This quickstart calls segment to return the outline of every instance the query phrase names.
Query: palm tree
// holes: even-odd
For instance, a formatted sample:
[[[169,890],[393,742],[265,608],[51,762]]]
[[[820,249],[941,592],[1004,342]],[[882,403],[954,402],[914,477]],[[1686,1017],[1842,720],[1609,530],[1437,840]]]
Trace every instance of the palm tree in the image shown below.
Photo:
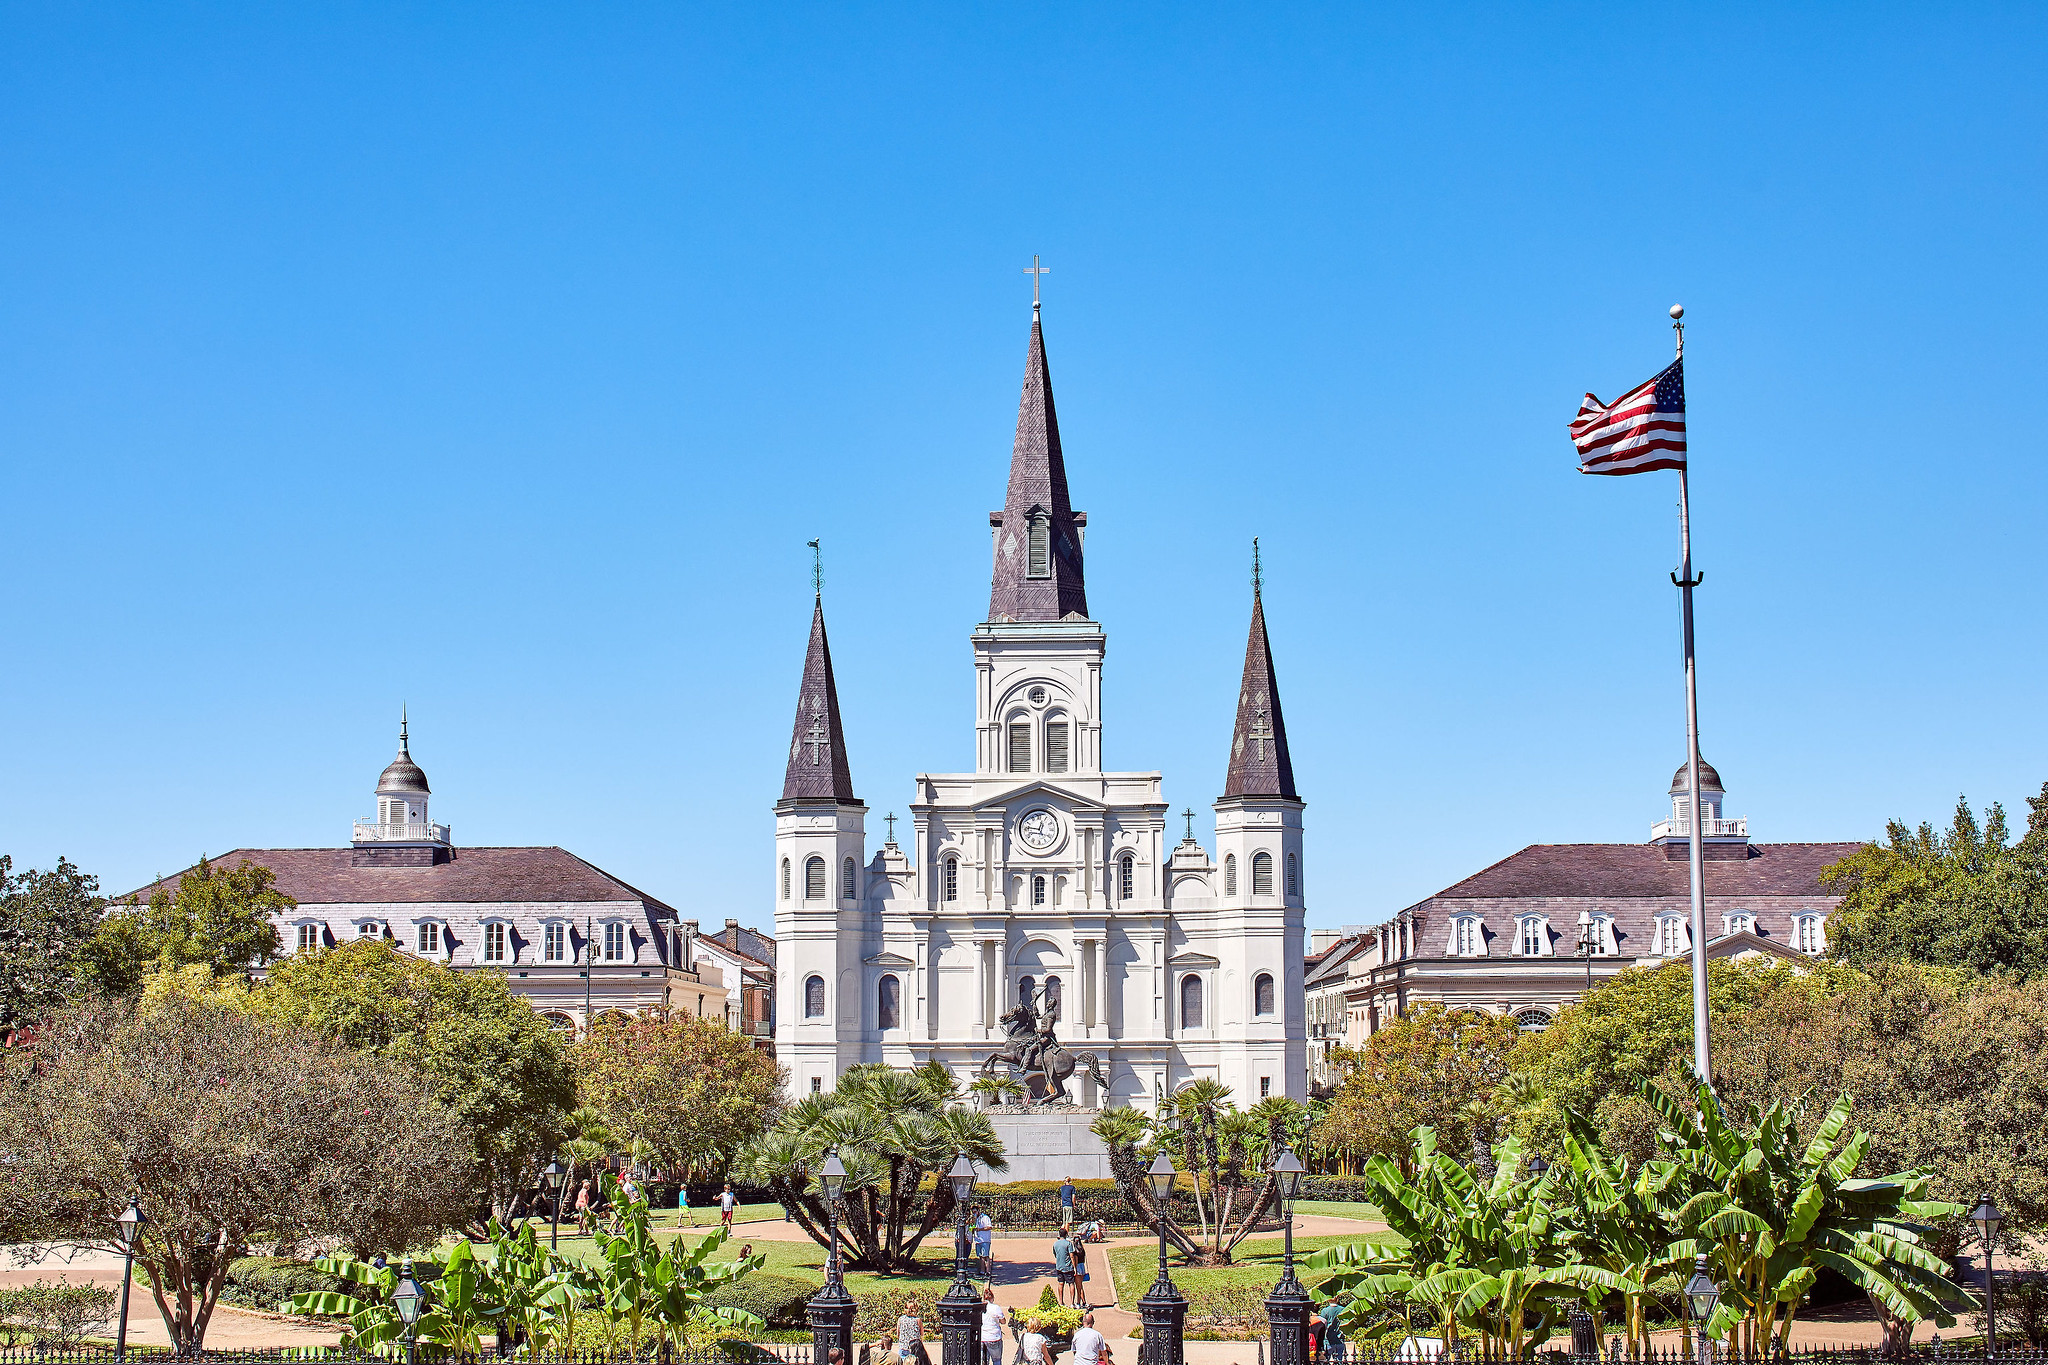
[[[1021,1099],[1024,1087],[1011,1073],[985,1073],[970,1084],[967,1089],[977,1097],[985,1108],[1001,1104],[1008,1099]]]
[[[1111,1174],[1126,1202],[1195,1264],[1228,1264],[1233,1249],[1256,1225],[1259,1217],[1273,1202],[1277,1185],[1265,1172],[1268,1154],[1301,1122],[1304,1111],[1298,1103],[1274,1096],[1242,1114],[1229,1105],[1229,1088],[1204,1077],[1183,1088],[1168,1111],[1150,1118],[1124,1106],[1104,1109],[1090,1127],[1108,1149]],[[1144,1164],[1162,1150],[1177,1154],[1180,1171],[1190,1184],[1196,1206],[1196,1230],[1183,1227],[1171,1204],[1162,1209],[1150,1194]],[[1248,1185],[1257,1186],[1250,1197],[1241,1197]]]
[[[908,1269],[923,1238],[951,1215],[954,1200],[944,1172],[961,1151],[987,1171],[1007,1170],[1003,1148],[988,1117],[955,1103],[959,1090],[942,1065],[903,1071],[879,1065],[862,1065],[845,1072],[834,1092],[804,1097],[743,1154],[737,1166],[750,1178],[766,1185],[819,1245],[826,1245],[828,1222],[822,1189],[814,1178],[828,1150],[835,1150],[847,1172],[838,1227],[854,1268],[881,1270]],[[929,1194],[920,1189],[927,1175],[937,1175]]]

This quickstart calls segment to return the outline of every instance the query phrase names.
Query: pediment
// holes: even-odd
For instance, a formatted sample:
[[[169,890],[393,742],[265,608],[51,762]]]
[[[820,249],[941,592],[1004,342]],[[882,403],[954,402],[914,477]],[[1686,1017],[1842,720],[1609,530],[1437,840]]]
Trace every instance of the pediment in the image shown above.
[[[1168,966],[1174,968],[1190,968],[1199,969],[1220,967],[1220,960],[1210,955],[1192,952],[1184,952],[1168,959]]]
[[[1729,959],[1754,954],[1771,957],[1802,966],[1811,965],[1812,958],[1786,945],[1745,930],[1710,938],[1706,949],[1708,960]],[[1675,961],[1689,959],[1690,949],[1668,960]]]
[[[886,951],[864,959],[865,965],[894,968],[910,968],[916,965],[912,959],[892,952]]]
[[[1088,810],[1099,811],[1107,809],[1104,803],[1081,795],[1052,783],[1036,779],[999,792],[975,803],[974,810],[978,813],[1004,809],[1037,797],[1070,810]]]

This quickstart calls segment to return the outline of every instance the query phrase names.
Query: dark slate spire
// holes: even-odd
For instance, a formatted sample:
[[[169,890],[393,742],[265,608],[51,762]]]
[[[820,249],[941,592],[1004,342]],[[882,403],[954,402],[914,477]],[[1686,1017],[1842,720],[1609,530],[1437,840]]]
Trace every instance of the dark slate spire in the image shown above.
[[[847,758],[820,595],[816,600],[782,796],[784,800],[829,801],[856,805]]]
[[[990,621],[1053,621],[1087,614],[1080,530],[1087,516],[1072,511],[1040,324],[1035,307],[1005,507],[990,518],[995,528],[994,567],[989,617]]]
[[[1298,800],[1262,605],[1262,596],[1255,566],[1254,601],[1224,796],[1275,797]]]

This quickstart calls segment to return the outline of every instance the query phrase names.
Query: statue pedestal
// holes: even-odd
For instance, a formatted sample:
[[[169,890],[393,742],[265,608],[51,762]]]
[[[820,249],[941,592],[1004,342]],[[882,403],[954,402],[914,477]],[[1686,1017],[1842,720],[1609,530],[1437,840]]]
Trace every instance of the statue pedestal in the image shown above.
[[[1080,1179],[1107,1179],[1111,1176],[1106,1145],[1089,1130],[1099,1111],[1056,1108],[1040,1110],[996,1109],[987,1114],[1006,1152],[1008,1170],[992,1178],[1006,1181]]]

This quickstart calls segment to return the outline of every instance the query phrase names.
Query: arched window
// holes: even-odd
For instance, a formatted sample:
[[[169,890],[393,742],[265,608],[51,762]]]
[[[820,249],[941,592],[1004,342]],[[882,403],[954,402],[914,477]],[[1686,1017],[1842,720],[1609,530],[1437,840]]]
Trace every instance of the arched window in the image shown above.
[[[1287,859],[1287,871],[1286,892],[1289,897],[1298,897],[1300,893],[1300,887],[1297,855],[1289,853]]]
[[[1273,975],[1266,973],[1261,973],[1256,976],[1254,983],[1254,1013],[1259,1016],[1272,1016],[1275,1012],[1275,988]]]
[[[878,985],[877,1016],[877,1027],[881,1030],[893,1030],[901,1027],[900,1008],[900,980],[893,974],[885,974],[880,979]]]
[[[1034,906],[1041,906],[1046,903],[1047,893],[1046,877],[1041,875],[1032,877],[1031,888],[1031,901]]]
[[[855,860],[851,857],[846,857],[842,865],[841,888],[841,899],[852,900],[856,898],[857,869]]]
[[[1226,896],[1235,895],[1237,891],[1237,861],[1234,854],[1226,855],[1224,866],[1224,892]]]
[[[1737,912],[1724,916],[1724,932],[1730,934],[1755,932],[1754,916],[1746,912]]]
[[[1546,927],[1541,917],[1531,916],[1522,919],[1519,924],[1519,936],[1518,951],[1520,955],[1530,957],[1543,955],[1547,936]]]
[[[1273,861],[1270,853],[1261,851],[1255,854],[1252,861],[1252,894],[1257,895],[1273,895]]]
[[[824,899],[826,895],[826,865],[823,857],[813,856],[806,860],[805,869],[805,899]]]
[[[804,985],[804,1014],[806,1018],[822,1018],[825,1014],[825,983],[822,976],[814,974],[806,978]]]
[[[1552,1022],[1551,1014],[1541,1009],[1530,1008],[1517,1011],[1513,1016],[1513,1021],[1522,1032],[1540,1032],[1549,1027]]]
[[[1031,767],[1031,724],[1027,721],[1013,721],[1008,726],[1008,769],[1012,772],[1029,772]]]
[[[1191,973],[1182,978],[1180,994],[1180,1005],[1181,1027],[1186,1028],[1199,1028],[1203,1026],[1203,994],[1201,977]]]
[[[1823,918],[1817,915],[1802,915],[1794,919],[1794,946],[1803,953],[1817,954],[1825,950],[1826,944]]]
[[[1463,917],[1455,920],[1454,945],[1453,951],[1456,956],[1478,956],[1483,942],[1481,921],[1472,917]]]
[[[1020,978],[1018,986],[1018,997],[1019,1003],[1035,1003],[1037,985],[1035,977],[1029,975],[1025,975]]]
[[[1128,901],[1134,898],[1135,874],[1135,860],[1133,855],[1126,854],[1119,860],[1119,886],[1118,895],[1120,901]]]
[[[789,899],[791,892],[791,864],[789,858],[784,858],[781,862],[781,895],[782,899]]]
[[[1049,520],[1043,512],[1032,514],[1029,520],[1027,536],[1027,577],[1034,578],[1051,577],[1050,563]]]
[[[1658,918],[1655,944],[1658,955],[1668,957],[1682,953],[1686,949],[1687,931],[1684,920],[1675,914]]]
[[[942,896],[946,902],[958,901],[958,878],[959,859],[950,857],[943,860],[942,867]]]

